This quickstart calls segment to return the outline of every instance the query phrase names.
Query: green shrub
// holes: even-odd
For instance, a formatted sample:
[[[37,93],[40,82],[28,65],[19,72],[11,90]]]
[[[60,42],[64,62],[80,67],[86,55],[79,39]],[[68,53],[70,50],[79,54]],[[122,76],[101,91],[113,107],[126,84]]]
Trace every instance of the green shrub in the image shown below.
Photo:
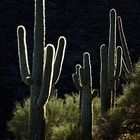
[[[94,140],[140,140],[140,62],[138,62],[135,67],[133,75],[134,75],[133,81],[129,84],[125,84],[123,92],[124,94],[119,97],[116,102],[116,108],[112,109],[103,117],[101,115],[101,105],[100,98],[97,97],[93,99],[93,132]],[[79,96],[77,95],[70,96],[66,95],[64,100],[62,99],[57,99],[54,97],[51,98],[49,102],[45,107],[45,115],[46,129],[45,131],[46,139],[53,140],[81,140],[80,134],[80,130],[77,126],[79,119]],[[13,119],[9,123],[9,128],[15,135],[17,139],[28,140],[28,127],[29,105],[29,100],[26,100],[23,108],[20,104],[17,104]]]
[[[125,85],[123,93],[124,93],[123,95],[118,98],[116,102],[117,106],[113,109],[109,111],[107,115],[103,117],[101,116],[97,118],[95,127],[94,128],[94,137],[98,140],[112,140],[123,139],[125,135],[127,136],[139,133],[140,131],[140,62],[138,62],[135,67],[134,73],[133,73],[135,77],[134,77],[133,81],[129,84]]]
[[[14,115],[12,119],[8,124],[9,128],[10,131],[14,133],[17,139],[24,140],[28,140],[28,124],[29,108],[29,99],[27,99],[24,104],[24,107],[21,107],[23,106],[19,103],[17,103],[16,108],[14,112]]]
[[[65,98],[65,100],[61,99],[57,99],[54,97],[51,98],[49,102],[45,107],[45,113],[46,131],[45,129],[46,140],[65,140],[70,138],[71,137],[77,137],[75,132],[78,131],[76,132],[80,131],[76,127],[78,122],[79,116],[79,96],[75,95],[71,96],[66,95]],[[19,104],[16,105],[16,109],[15,110],[13,119],[9,122],[8,127],[9,125],[9,130],[13,132],[15,135],[17,139],[26,140],[24,139],[28,140],[28,124],[29,106],[29,99],[25,101],[24,107],[23,107]]]

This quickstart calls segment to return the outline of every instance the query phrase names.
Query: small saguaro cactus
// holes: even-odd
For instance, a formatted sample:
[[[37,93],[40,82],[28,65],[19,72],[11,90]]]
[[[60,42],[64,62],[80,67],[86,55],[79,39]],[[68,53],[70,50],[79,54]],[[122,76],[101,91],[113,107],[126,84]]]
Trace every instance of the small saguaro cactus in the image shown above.
[[[80,81],[80,71],[81,65],[78,64],[75,66],[76,72],[72,74],[72,79],[75,86],[79,93],[80,98],[79,105],[79,110],[80,116],[78,125],[80,125],[81,121],[81,107],[82,93],[82,87]]]
[[[82,139],[85,140],[90,140],[92,137],[92,105],[92,99],[97,95],[98,91],[99,90],[94,89],[93,91],[92,86],[92,74],[91,67],[90,54],[86,52],[83,55],[83,67],[79,65],[76,65],[76,73],[73,74],[73,80],[76,87],[79,91],[81,94],[81,119],[82,135]]]
[[[61,71],[66,47],[66,41],[65,37],[61,36],[58,41],[58,44],[56,52],[54,47],[52,44],[48,44],[45,48],[45,1],[43,0],[35,0],[35,13],[34,34],[34,43],[33,58],[32,73],[31,73],[29,68],[27,51],[26,38],[26,32],[25,27],[20,25],[17,29],[18,45],[19,62],[21,75],[22,79],[25,84],[30,86],[30,112],[29,139],[32,140],[44,140],[45,138],[44,129],[45,131],[44,112],[44,104],[46,104],[49,98],[51,91],[52,87],[56,84],[60,76]]]

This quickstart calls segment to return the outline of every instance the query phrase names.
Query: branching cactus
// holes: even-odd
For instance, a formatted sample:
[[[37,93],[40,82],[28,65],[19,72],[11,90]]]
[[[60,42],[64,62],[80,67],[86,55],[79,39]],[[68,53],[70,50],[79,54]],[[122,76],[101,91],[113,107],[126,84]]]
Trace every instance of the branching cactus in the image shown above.
[[[122,70],[123,54],[122,48],[120,46],[116,47],[116,17],[117,17],[115,9],[111,9],[110,12],[109,17],[110,15],[110,21],[109,38],[109,46],[108,48],[104,45],[101,46],[100,51],[101,68],[100,71],[100,86],[101,104],[101,113],[103,114],[108,111],[112,106],[113,108],[115,104],[116,90],[116,85],[117,81],[121,75]]]
[[[45,48],[45,1],[43,0],[36,0],[35,3],[35,13],[34,34],[34,43],[33,58],[32,73],[31,73],[29,68],[27,51],[26,38],[26,32],[25,27],[20,25],[17,29],[18,45],[19,62],[21,74],[22,79],[25,84],[30,86],[30,126],[29,130],[30,136],[29,135],[30,140],[44,140],[45,138],[44,130],[45,130],[44,114],[44,110],[43,108],[44,106],[48,101],[52,87],[56,84],[59,78],[61,71],[64,58],[65,51],[66,45],[66,41],[65,37],[61,36],[58,41],[58,44],[56,52],[54,47],[52,44],[48,44]]]
[[[111,9],[109,15],[110,20],[109,39],[109,46],[107,51],[107,47],[104,45],[101,46],[100,51],[101,68],[100,75],[100,86],[101,104],[101,112],[103,115],[105,111],[106,113],[110,108],[115,106],[116,88],[116,84],[119,80],[120,77],[123,77],[124,80],[132,79],[133,78],[131,74],[132,70],[132,64],[128,49],[124,33],[122,24],[121,17],[117,17],[116,11],[115,9]],[[116,47],[116,20],[118,21],[118,25],[121,43],[122,46],[120,47],[121,46]],[[122,70],[124,71],[125,75],[123,75]],[[123,57],[124,54],[124,59]]]
[[[81,119],[82,135],[82,139],[85,140],[90,140],[92,136],[92,104],[92,99],[97,95],[98,91],[99,90],[94,89],[93,91],[92,86],[92,74],[91,67],[90,54],[86,52],[86,53],[83,54],[83,67],[79,66],[81,65],[76,65],[76,73],[73,74],[73,80],[76,87],[79,91],[81,94]]]

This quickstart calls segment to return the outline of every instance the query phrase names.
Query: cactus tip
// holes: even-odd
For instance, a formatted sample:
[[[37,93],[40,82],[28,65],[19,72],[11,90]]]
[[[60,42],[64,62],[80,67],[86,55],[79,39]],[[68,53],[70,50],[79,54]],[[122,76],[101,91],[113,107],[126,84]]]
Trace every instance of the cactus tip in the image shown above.
[[[17,28],[17,34],[22,37],[24,37],[26,33],[25,27],[23,25],[19,25]]]
[[[109,16],[116,16],[117,14],[115,9],[113,8],[111,9],[109,14],[111,15]]]
[[[60,36],[58,40],[58,45],[60,43],[65,44],[62,46],[66,46],[66,42],[67,42],[65,37],[64,36]]]
[[[90,60],[90,54],[87,52],[86,51],[83,55],[84,58],[89,58]]]

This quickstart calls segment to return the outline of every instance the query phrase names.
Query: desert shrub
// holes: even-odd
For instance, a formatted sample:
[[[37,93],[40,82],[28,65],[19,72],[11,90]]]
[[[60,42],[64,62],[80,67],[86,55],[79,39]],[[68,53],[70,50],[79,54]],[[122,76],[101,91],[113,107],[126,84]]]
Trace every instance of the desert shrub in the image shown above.
[[[28,140],[28,124],[29,108],[29,99],[27,99],[24,104],[24,107],[19,103],[16,104],[16,108],[13,115],[14,115],[12,119],[8,124],[9,128],[10,131],[13,132],[16,138],[22,140]]]
[[[94,128],[94,137],[98,140],[113,140],[122,139],[126,137],[124,136],[131,136],[140,132],[140,62],[138,62],[135,67],[134,72],[134,77],[133,81],[129,84],[126,84],[123,91],[123,95],[122,95],[118,98],[116,104],[118,105],[113,109],[112,109],[103,117],[101,116],[97,118],[95,127]]]
[[[71,138],[76,138],[76,132],[78,132],[79,131],[77,127],[76,127],[78,122],[79,116],[79,96],[75,95],[71,96],[66,95],[65,98],[65,100],[61,99],[57,99],[54,97],[53,96],[45,107],[45,113],[46,117],[45,118],[46,128],[45,132],[46,138],[46,140],[63,140]],[[11,121],[8,124],[10,132],[11,131],[15,134],[16,138],[16,139],[27,140],[28,140],[28,126],[29,106],[29,99],[27,99],[23,107],[18,103],[17,102],[16,108],[14,112],[14,115]]]
[[[120,138],[118,139],[121,140],[140,140],[140,133],[136,134],[132,134],[134,135],[127,134]]]
[[[79,96],[75,95],[71,96],[66,95],[65,98],[65,100],[53,98],[50,101],[47,105],[46,108],[46,119],[45,117],[46,125],[46,139],[49,138],[51,139],[49,140],[63,140],[68,139],[68,136],[71,135],[71,134],[74,129],[76,130],[77,122],[78,124],[79,114]]]

